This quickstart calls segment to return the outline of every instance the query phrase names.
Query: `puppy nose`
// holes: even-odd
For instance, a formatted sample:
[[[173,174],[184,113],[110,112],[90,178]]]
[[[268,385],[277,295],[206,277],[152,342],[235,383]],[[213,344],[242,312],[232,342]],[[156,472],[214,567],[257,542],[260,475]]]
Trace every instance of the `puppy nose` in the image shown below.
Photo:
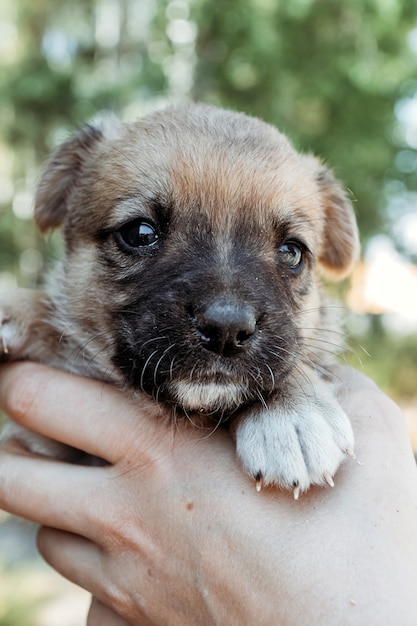
[[[244,303],[219,300],[209,304],[205,310],[201,312],[197,319],[197,330],[199,331],[203,347],[219,354],[228,355],[245,350],[256,330],[256,320],[254,308],[249,305]]]

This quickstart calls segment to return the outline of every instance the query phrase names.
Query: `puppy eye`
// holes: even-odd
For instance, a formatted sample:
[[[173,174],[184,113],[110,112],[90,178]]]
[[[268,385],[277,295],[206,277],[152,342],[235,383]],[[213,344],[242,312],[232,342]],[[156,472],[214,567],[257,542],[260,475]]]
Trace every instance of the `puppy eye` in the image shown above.
[[[141,248],[147,248],[156,245],[159,240],[159,236],[155,228],[150,223],[140,219],[137,219],[126,224],[117,231],[116,236],[118,240],[123,246],[129,250],[133,250]]]
[[[281,263],[286,265],[292,270],[302,269],[304,250],[300,243],[289,241],[280,246],[278,250],[279,258]]]

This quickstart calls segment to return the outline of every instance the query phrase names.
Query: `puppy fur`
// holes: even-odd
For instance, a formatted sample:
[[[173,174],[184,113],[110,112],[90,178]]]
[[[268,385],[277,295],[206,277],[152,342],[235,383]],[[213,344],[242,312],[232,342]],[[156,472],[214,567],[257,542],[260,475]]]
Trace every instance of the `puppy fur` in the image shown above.
[[[352,207],[335,177],[316,157],[299,154],[278,130],[252,117],[208,106],[191,104],[162,110],[128,125],[113,118],[85,128],[59,148],[46,166],[35,197],[35,219],[41,231],[62,227],[66,253],[50,275],[44,292],[21,290],[0,296],[0,350],[3,360],[31,359],[89,377],[108,381],[133,392],[139,407],[152,407],[156,419],[185,417],[208,426],[227,422],[235,439],[238,456],[245,471],[260,484],[295,489],[296,496],[312,484],[334,483],[332,478],[346,454],[353,454],[353,436],[350,422],[335,399],[330,373],[339,322],[321,294],[320,276],[336,280],[347,277],[358,254],[358,232]],[[35,438],[10,422],[3,437],[18,437],[33,449],[48,454],[66,455],[58,445]]]

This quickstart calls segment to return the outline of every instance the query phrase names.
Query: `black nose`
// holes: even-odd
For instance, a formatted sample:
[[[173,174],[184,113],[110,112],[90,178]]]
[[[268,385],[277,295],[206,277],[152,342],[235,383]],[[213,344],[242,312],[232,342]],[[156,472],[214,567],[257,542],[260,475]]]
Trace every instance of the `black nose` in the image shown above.
[[[200,334],[202,344],[206,349],[220,354],[227,355],[242,351],[246,349],[256,329],[256,322],[255,311],[250,305],[240,302],[224,300],[220,300],[211,302],[197,317],[197,329]]]

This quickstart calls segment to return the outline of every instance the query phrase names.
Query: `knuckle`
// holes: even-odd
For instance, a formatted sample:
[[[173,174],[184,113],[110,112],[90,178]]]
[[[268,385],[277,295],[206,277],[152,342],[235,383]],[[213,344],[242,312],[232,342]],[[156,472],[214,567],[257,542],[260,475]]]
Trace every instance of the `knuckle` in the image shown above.
[[[36,374],[33,370],[33,366],[26,364],[19,364],[18,368],[14,367],[9,373],[6,384],[3,389],[2,407],[7,414],[20,424],[24,424],[27,418],[32,412],[37,399],[40,393],[41,382]]]

